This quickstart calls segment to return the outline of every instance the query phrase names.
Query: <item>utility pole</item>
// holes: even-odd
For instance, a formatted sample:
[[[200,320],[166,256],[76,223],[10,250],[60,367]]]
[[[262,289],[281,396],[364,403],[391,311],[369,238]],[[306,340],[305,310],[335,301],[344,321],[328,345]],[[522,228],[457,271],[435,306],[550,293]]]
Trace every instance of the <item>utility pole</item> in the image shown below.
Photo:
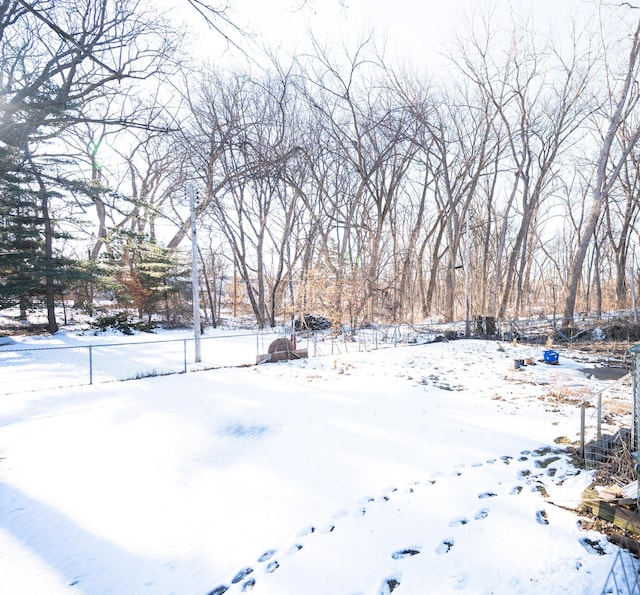
[[[200,319],[198,269],[198,256],[196,230],[195,205],[195,199],[193,186],[191,183],[189,187],[190,211],[191,230],[192,252],[192,284],[194,331],[195,347],[195,363],[201,362],[201,348],[200,335],[201,337]]]

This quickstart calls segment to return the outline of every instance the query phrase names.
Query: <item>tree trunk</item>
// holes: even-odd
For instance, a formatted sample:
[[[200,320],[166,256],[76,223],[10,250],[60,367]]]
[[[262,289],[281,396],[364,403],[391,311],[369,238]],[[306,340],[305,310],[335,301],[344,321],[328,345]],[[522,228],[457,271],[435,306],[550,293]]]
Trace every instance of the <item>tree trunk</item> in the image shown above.
[[[593,202],[574,258],[571,264],[568,277],[568,290],[565,302],[563,317],[563,326],[566,330],[572,325],[574,316],[579,283],[588,248],[593,238],[611,186],[619,174],[626,158],[637,142],[640,135],[640,127],[636,128],[634,133],[630,136],[613,166],[613,171],[607,179],[607,166],[609,165],[613,143],[620,125],[624,123],[624,112],[630,107],[628,103],[632,100],[632,92],[635,81],[635,73],[640,51],[640,21],[638,21],[634,35],[627,68],[624,84],[614,112],[609,119],[609,125],[603,140],[598,160],[595,181],[593,189]]]
[[[53,239],[54,235],[53,224],[49,210],[49,199],[47,189],[43,179],[33,160],[32,156],[28,148],[25,152],[27,157],[31,170],[35,177],[38,185],[39,192],[41,213],[43,221],[44,233],[44,257],[45,279],[45,303],[47,312],[48,330],[53,334],[59,330],[55,314],[55,296],[54,273],[55,269],[53,259]]]

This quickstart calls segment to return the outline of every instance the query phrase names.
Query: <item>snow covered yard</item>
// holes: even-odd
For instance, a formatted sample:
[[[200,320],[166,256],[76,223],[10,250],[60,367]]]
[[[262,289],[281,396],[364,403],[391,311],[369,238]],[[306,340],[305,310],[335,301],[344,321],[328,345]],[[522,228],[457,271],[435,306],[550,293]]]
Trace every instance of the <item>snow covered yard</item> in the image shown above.
[[[473,594],[601,594],[618,550],[599,533],[581,530],[578,516],[566,509],[576,506],[591,476],[573,467],[556,439],[577,440],[579,427],[578,403],[553,401],[551,392],[564,389],[567,394],[599,389],[605,384],[584,375],[562,352],[559,366],[536,365],[513,371],[514,357],[540,356],[542,350],[481,341],[455,341],[233,369],[225,369],[74,388],[4,395],[0,402],[0,593],[166,594],[251,593],[290,594],[468,593]]]

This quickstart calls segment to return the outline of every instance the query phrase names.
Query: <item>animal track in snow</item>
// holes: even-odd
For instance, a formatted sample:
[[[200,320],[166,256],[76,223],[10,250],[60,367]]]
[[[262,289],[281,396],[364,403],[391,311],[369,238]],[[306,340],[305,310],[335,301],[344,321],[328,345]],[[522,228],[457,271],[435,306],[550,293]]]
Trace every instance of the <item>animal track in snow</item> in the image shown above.
[[[544,510],[540,510],[536,512],[536,516],[537,522],[543,525],[548,525],[549,523],[547,512]]]
[[[276,554],[276,550],[267,550],[266,552],[261,555],[258,559],[258,563],[259,561],[261,563],[269,560]]]
[[[400,576],[393,576],[395,577],[390,577],[385,580],[381,589],[379,592],[379,595],[388,595],[392,593],[400,584]]]
[[[445,538],[441,543],[437,548],[435,552],[439,555],[443,555],[449,552],[455,543],[453,539],[449,538]]]
[[[391,557],[396,560],[402,559],[414,556],[420,553],[421,549],[417,547],[410,547],[412,548],[407,548],[391,553]]]
[[[351,510],[343,509],[332,515],[330,521],[324,525],[309,525],[297,533],[296,537],[289,547],[282,550],[287,556],[295,554],[303,549],[304,538],[317,539],[309,536],[316,534],[330,535],[339,527],[342,519],[349,518],[356,520],[366,515],[369,508],[376,510],[378,504],[401,498],[398,504],[409,502],[421,491],[443,481],[438,487],[445,489],[452,478],[459,477],[483,466],[485,463],[477,462],[469,465],[463,464],[453,465],[445,472],[432,473],[429,477],[408,483],[403,487],[388,487],[376,496],[366,496],[356,501],[356,508]],[[548,466],[563,457],[552,457],[548,448],[534,451],[522,450],[519,456],[504,455],[486,460],[486,464],[493,465],[497,462],[518,467],[512,471],[519,481],[544,495],[544,486],[539,479],[548,476],[553,476],[558,469]],[[247,566],[237,572],[228,584],[220,584],[207,595],[222,595],[233,588],[246,592],[253,590],[257,581],[265,580],[253,575],[257,567]],[[268,549],[257,559],[258,563],[263,564],[264,576],[278,571],[281,561],[275,559],[278,549]],[[481,508],[471,517],[461,516],[452,518],[448,524],[450,528],[456,529],[471,522],[485,519],[489,516],[490,508]],[[385,595],[392,592],[400,586],[400,575],[389,575],[383,579],[377,595]],[[412,545],[395,551],[390,554],[391,558],[398,561],[421,554],[422,546]],[[453,538],[445,537],[435,549],[436,554],[441,556],[450,552],[455,542]],[[449,576],[450,587],[454,589],[465,589],[467,584],[467,577],[461,574]],[[592,553],[601,553],[603,547],[598,543],[583,538],[580,542],[586,550]],[[544,526],[550,524],[545,509],[536,510],[536,521]],[[498,498],[498,492],[488,489],[476,495],[480,499]],[[508,493],[512,495],[519,495],[524,488],[522,484],[515,484]],[[531,469],[517,463],[525,463],[531,459]],[[495,480],[495,488],[507,482]],[[556,450],[551,454],[559,454]]]
[[[280,565],[279,564],[277,560],[273,560],[275,561],[269,562],[269,563],[265,569],[265,572],[269,574],[273,573],[274,571],[278,569]]]
[[[298,537],[304,537],[311,534],[315,532],[316,530],[314,526],[309,526],[298,533]]]
[[[253,572],[253,568],[249,567],[246,567],[238,572],[231,582],[234,584],[238,583],[245,579],[247,576]]]
[[[590,554],[606,555],[606,552],[600,541],[595,541],[586,537],[579,540],[579,542]]]

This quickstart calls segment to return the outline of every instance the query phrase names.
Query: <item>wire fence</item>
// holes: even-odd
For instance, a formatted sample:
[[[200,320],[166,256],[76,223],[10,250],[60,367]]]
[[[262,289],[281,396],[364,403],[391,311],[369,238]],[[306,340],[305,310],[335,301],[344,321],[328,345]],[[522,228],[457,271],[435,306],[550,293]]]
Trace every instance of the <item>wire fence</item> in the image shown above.
[[[137,336],[126,342],[107,342],[85,345],[50,347],[22,347],[18,344],[0,345],[0,372],[4,381],[0,384],[0,394],[102,383],[217,368],[253,365],[261,360],[261,355],[267,353],[272,342],[285,337],[292,337],[290,330],[284,327],[276,331],[225,334],[200,337],[201,362],[195,362],[195,337],[146,341]],[[595,394],[583,395],[581,408],[580,449],[587,469],[596,469],[611,464],[611,446],[623,443],[630,452],[635,452],[634,393],[640,385],[640,352],[630,373]],[[295,333],[295,349],[305,350],[311,358],[388,348],[403,344],[413,345],[465,336],[465,323],[457,325],[413,325],[405,324],[333,331],[305,331]],[[622,548],[618,553],[601,594],[640,595],[640,578],[636,560]],[[508,330],[502,329],[496,338],[509,340],[525,333],[532,333],[534,325],[516,328],[512,324]],[[633,391],[629,388],[632,374],[636,377]],[[476,334],[487,334],[488,329],[476,328]],[[537,327],[536,331],[543,337],[545,331]]]
[[[260,355],[268,352],[269,346],[276,339],[290,336],[290,332],[283,328],[277,331],[234,333],[200,337],[200,362],[195,362],[195,337],[146,341],[137,336],[126,342],[107,342],[84,345],[48,347],[24,347],[19,344],[0,345],[0,371],[3,380],[0,384],[0,394],[120,381],[208,369],[256,364]],[[402,344],[413,344],[433,341],[439,331],[430,326],[397,325],[392,327],[375,327],[343,330],[340,334],[332,331],[305,331],[294,334],[297,348],[306,350],[311,357],[334,355],[356,351],[366,351]]]
[[[0,369],[3,380],[0,384],[0,394],[47,388],[75,386],[186,372],[206,368],[255,364],[259,355],[267,352],[269,343],[279,337],[291,335],[291,328],[281,327],[276,330],[204,336],[200,340],[202,362],[195,364],[195,338],[144,340],[137,336],[126,342],[110,343],[106,341],[72,346],[46,347],[24,347],[18,344],[0,346]],[[296,332],[297,347],[308,351],[309,357],[338,354],[355,350],[368,350],[400,344],[413,344],[432,341],[440,336],[448,339],[466,336],[493,338],[507,341],[520,339],[526,342],[540,343],[559,337],[557,320],[540,316],[519,320],[498,320],[488,317],[481,317],[471,321],[445,324],[433,323],[412,324],[404,323],[386,326],[375,325],[365,328],[341,328],[337,330]],[[586,320],[587,327],[593,329],[599,320]],[[588,409],[586,419],[588,434],[590,418]]]
[[[600,595],[636,595],[640,594],[640,577],[637,558],[626,549],[620,548],[617,553],[613,564],[608,575],[604,586]]]
[[[630,387],[632,382],[631,374],[626,374],[599,391],[584,397],[580,409],[581,420],[580,427],[580,453],[585,462],[586,468],[591,470],[609,467],[612,472],[612,480],[622,484],[635,479],[635,464],[632,454],[636,449],[634,421],[634,401],[633,392]]]

